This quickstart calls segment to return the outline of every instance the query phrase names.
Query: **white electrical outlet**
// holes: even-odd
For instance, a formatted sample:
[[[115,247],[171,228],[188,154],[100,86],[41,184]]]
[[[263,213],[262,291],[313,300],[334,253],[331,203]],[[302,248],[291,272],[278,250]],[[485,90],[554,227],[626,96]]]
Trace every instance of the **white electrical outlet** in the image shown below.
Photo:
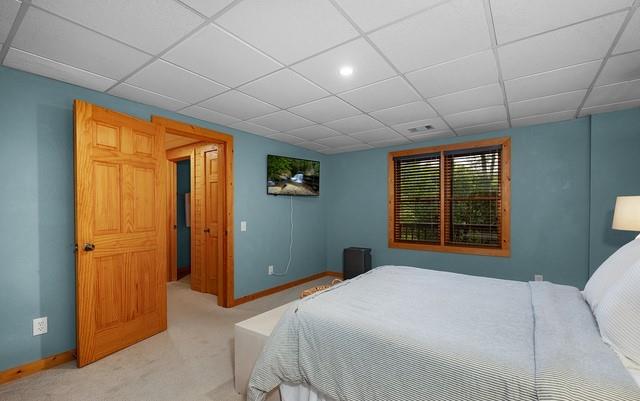
[[[240,226],[241,232],[243,232],[247,231],[247,222],[245,221],[241,221],[241,225]]]
[[[534,277],[534,281],[544,281],[543,276],[542,274],[535,274]]]
[[[47,317],[43,317],[39,318],[33,319],[33,336],[37,336],[39,335],[46,334],[48,331],[48,326]]]
[[[273,265],[269,265],[268,268],[268,275],[273,275],[274,271],[274,267]]]

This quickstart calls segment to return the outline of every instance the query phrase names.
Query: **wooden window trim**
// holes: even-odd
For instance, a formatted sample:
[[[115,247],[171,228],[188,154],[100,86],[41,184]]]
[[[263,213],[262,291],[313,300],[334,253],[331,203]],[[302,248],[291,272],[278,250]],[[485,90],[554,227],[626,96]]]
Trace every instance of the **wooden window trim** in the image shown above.
[[[388,153],[388,247],[394,248],[452,253],[458,253],[488,256],[509,257],[511,248],[510,235],[510,205],[511,191],[510,187],[511,177],[511,141],[509,136],[490,139],[420,148],[410,149]],[[491,146],[502,146],[501,169],[502,195],[501,210],[501,248],[445,245],[444,224],[440,223],[440,245],[404,242],[396,241],[394,237],[395,217],[395,191],[394,158],[420,154],[441,153],[441,182],[445,183],[444,176],[445,172],[443,167],[445,162],[444,152],[467,149],[480,148]],[[440,201],[441,211],[445,209],[445,191],[441,189],[441,197]]]

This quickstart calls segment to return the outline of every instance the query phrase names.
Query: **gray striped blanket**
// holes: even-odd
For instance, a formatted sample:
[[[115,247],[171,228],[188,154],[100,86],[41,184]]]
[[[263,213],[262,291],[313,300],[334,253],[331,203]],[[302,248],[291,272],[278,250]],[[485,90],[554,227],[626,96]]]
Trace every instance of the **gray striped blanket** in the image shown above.
[[[275,329],[255,367],[248,388],[248,401],[262,401],[267,393],[283,382],[308,384],[334,400],[362,401],[553,400],[576,400],[623,401],[640,400],[640,389],[615,355],[601,339],[594,319],[580,292],[576,288],[546,283],[528,283],[484,278],[408,267],[384,266],[305,299],[287,312]]]

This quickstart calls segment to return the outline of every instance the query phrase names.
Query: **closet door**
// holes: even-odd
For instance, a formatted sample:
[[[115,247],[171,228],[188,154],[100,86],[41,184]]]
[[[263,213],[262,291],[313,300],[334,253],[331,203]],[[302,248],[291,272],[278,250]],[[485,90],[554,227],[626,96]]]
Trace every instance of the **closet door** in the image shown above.
[[[75,153],[77,272],[77,366],[83,366],[166,329],[166,197],[165,190],[166,162],[164,152],[164,127],[77,100],[75,104]]]

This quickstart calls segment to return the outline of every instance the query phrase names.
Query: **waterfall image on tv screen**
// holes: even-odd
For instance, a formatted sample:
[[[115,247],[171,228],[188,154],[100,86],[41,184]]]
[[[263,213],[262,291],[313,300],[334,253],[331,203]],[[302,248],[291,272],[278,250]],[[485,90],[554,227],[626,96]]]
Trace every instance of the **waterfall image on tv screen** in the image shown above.
[[[320,172],[320,162],[316,161],[300,159],[282,156],[267,155],[267,193],[271,195],[304,196],[319,196]]]

